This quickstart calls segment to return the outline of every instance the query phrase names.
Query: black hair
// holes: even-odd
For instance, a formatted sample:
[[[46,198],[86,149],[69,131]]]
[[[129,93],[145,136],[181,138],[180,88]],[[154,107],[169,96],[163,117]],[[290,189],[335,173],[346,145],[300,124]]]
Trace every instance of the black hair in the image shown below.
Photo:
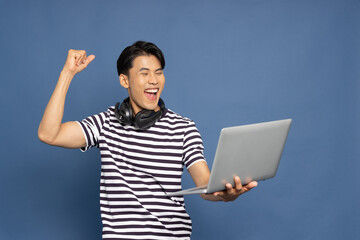
[[[132,45],[125,48],[120,55],[117,61],[117,67],[118,75],[123,74],[127,75],[129,74],[129,70],[131,69],[133,65],[133,61],[136,57],[141,56],[152,55],[156,57],[159,61],[161,65],[161,68],[164,69],[165,65],[165,59],[163,54],[161,50],[154,44],[150,42],[140,41],[138,41],[133,44]]]

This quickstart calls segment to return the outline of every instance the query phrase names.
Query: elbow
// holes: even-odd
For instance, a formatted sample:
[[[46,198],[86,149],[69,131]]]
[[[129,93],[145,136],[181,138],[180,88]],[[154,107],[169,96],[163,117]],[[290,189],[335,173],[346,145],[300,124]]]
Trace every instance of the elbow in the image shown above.
[[[52,145],[53,139],[54,138],[52,138],[42,130],[39,127],[38,132],[38,137],[40,141],[50,145]]]

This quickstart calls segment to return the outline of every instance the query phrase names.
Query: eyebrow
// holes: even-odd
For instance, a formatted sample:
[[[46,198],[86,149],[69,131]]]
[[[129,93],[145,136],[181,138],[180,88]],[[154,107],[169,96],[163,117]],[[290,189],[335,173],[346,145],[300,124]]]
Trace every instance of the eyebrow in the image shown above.
[[[139,72],[142,71],[148,71],[151,69],[143,67],[141,68],[140,68]],[[155,72],[157,71],[161,71],[164,69],[160,68],[158,69],[156,69]]]

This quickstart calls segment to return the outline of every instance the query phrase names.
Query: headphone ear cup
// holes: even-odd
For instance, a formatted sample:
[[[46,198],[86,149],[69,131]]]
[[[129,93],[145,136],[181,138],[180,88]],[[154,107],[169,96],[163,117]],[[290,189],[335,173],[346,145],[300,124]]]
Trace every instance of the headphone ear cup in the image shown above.
[[[120,107],[120,112],[124,119],[125,124],[127,124],[129,125],[133,123],[133,114],[132,109],[128,101],[123,101],[123,102]]]
[[[142,130],[148,129],[149,128],[154,125],[157,120],[161,117],[162,113],[162,111],[157,111],[157,112],[150,110],[143,110],[141,111],[135,115],[133,122],[134,126],[139,129]]]
[[[165,104],[163,100],[160,98],[159,101],[158,105],[159,105],[161,111],[163,112],[165,108]]]
[[[115,107],[115,114],[118,120],[122,123],[126,125],[131,125],[133,122],[133,115],[131,107],[129,104],[129,100],[127,97],[121,104],[118,102]],[[119,106],[120,104],[120,108]]]

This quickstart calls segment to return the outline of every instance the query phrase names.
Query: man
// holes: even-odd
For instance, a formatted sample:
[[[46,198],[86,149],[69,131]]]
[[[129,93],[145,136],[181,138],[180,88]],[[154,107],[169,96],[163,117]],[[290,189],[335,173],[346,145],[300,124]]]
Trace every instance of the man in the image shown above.
[[[83,151],[95,146],[100,148],[102,165],[100,192],[101,215],[103,226],[103,238],[120,239],[189,239],[191,234],[191,220],[186,211],[183,197],[167,197],[164,193],[180,190],[183,165],[187,168],[196,186],[206,185],[209,179],[210,171],[204,159],[202,140],[194,122],[166,108],[160,97],[164,88],[165,80],[164,73],[165,61],[162,51],[153,43],[139,41],[124,49],[119,58],[117,64],[120,83],[128,91],[129,97],[122,102],[97,115],[91,116],[81,121],[68,122],[62,123],[65,99],[68,88],[74,76],[86,68],[94,59],[94,55],[87,56],[86,52],[82,50],[69,50],[67,58],[55,89],[46,108],[38,130],[39,139],[47,144],[70,148],[79,148]],[[213,201],[232,201],[258,184],[254,181],[243,187],[239,178],[235,177],[236,186],[233,188],[231,184],[226,184],[226,190],[209,194],[201,194],[202,198]]]

